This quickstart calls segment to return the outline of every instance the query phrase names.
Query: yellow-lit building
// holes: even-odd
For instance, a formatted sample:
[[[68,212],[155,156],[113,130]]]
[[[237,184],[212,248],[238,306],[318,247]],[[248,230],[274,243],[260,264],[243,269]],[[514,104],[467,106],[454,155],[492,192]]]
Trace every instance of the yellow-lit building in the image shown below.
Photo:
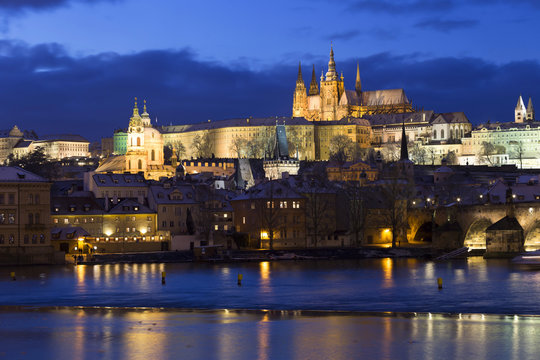
[[[163,147],[164,143],[161,133],[152,126],[150,117],[146,107],[146,100],[144,104],[143,113],[139,115],[139,110],[137,104],[136,98],[132,116],[130,119],[127,138],[127,150],[124,155],[110,156],[96,169],[96,173],[137,173],[142,172],[146,179],[158,180],[162,177],[169,177],[175,175],[175,170],[169,165],[164,165]]]
[[[347,117],[360,117],[371,114],[404,113],[413,111],[412,105],[407,98],[403,89],[397,89],[366,91],[362,89],[359,66],[357,68],[355,90],[345,90],[343,72],[339,77],[336,67],[333,49],[331,49],[328,70],[325,75],[320,77],[320,91],[317,82],[314,67],[309,91],[307,91],[302,75],[301,66],[299,68],[297,81],[293,99],[293,117],[302,117],[311,121],[335,121]]]

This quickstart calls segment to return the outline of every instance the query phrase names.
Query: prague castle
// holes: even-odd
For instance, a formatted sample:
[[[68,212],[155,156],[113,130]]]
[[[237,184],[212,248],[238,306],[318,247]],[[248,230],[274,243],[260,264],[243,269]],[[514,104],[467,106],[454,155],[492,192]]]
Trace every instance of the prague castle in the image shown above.
[[[347,117],[359,118],[365,115],[414,112],[412,106],[403,89],[378,90],[374,91],[363,91],[361,83],[359,65],[357,67],[355,90],[345,90],[343,73],[339,77],[336,69],[333,48],[331,48],[328,69],[325,76],[321,73],[320,82],[320,91],[313,66],[311,82],[308,93],[302,75],[301,64],[299,67],[293,101],[293,117],[302,117],[311,121],[335,121]]]

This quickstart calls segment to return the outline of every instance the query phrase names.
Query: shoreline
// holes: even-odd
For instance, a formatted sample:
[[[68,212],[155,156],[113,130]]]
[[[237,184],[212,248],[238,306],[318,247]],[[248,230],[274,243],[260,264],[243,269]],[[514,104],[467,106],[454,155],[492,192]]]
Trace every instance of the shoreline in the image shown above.
[[[246,314],[257,315],[267,315],[271,317],[313,317],[336,316],[373,317],[395,318],[412,319],[416,318],[421,319],[425,318],[430,319],[478,320],[488,318],[502,320],[517,320],[517,318],[535,320],[540,320],[540,314],[527,314],[493,313],[485,312],[481,313],[455,312],[433,312],[395,311],[338,310],[324,309],[275,309],[229,308],[188,308],[166,307],[138,306],[131,307],[127,306],[98,306],[76,305],[72,306],[38,305],[0,305],[0,314],[12,312],[49,312],[76,311],[83,311],[89,313],[93,313],[116,312],[120,313],[136,311],[136,312],[145,311],[157,313],[169,313],[232,314],[242,315]]]
[[[432,260],[440,253],[426,247],[402,247],[396,248],[370,247],[362,247],[358,248],[340,249],[331,248],[276,250],[229,250],[218,256],[196,257],[192,251],[178,251],[156,252],[96,254],[90,260],[78,261],[79,265],[94,265],[124,263],[187,263],[191,262],[222,263],[254,262],[269,261],[289,261],[363,259],[388,258],[416,258]]]

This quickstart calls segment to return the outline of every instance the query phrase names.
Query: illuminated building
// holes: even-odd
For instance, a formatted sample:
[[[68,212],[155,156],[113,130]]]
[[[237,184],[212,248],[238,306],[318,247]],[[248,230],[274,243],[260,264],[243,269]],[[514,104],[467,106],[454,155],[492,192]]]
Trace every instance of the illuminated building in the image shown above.
[[[39,176],[17,167],[9,167],[1,166],[0,171],[0,253],[4,258],[6,263],[17,263],[17,257],[21,263],[53,263],[53,256],[50,239],[50,193],[51,183]]]
[[[142,114],[140,116],[136,98],[132,116],[130,119],[127,137],[126,152],[124,155],[118,155],[109,157],[96,169],[96,173],[135,173],[142,172],[145,178],[157,180],[162,177],[169,177],[174,175],[175,169],[168,165],[164,165],[163,146],[164,145],[161,133],[151,125],[150,117],[147,111],[145,102]]]
[[[359,118],[367,114],[392,113],[399,113],[412,112],[413,108],[403,89],[399,89],[368,91],[362,89],[359,66],[357,66],[355,90],[345,90],[343,73],[339,76],[335,65],[333,48],[331,49],[327,72],[324,77],[321,73],[320,82],[320,91],[318,86],[314,67],[312,74],[311,84],[308,93],[302,77],[302,73],[300,64],[293,100],[292,117],[302,117],[311,121],[333,121],[348,117]]]

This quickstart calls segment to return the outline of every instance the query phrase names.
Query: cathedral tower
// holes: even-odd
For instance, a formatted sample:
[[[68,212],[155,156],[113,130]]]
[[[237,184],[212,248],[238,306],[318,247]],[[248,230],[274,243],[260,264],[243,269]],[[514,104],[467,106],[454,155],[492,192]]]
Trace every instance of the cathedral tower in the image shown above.
[[[529,97],[528,106],[527,105],[526,115],[527,121],[534,121],[535,119],[534,108],[532,103],[532,99],[533,98]]]
[[[324,81],[321,79],[321,88],[320,92],[321,102],[321,120],[324,121],[339,120],[338,111],[339,100],[344,91],[343,75],[339,78],[336,70],[335,65],[333,48],[331,46],[330,57],[328,68]]]
[[[316,77],[315,71],[315,67],[313,64],[312,76],[309,91],[309,96],[316,95],[320,94],[319,93],[319,89]]]
[[[518,99],[517,104],[515,108],[515,122],[518,123],[523,123],[527,117],[527,113],[521,94]]]
[[[293,117],[305,117],[305,111],[307,108],[307,93],[304,81],[303,80],[301,68],[301,63],[299,63],[298,75],[296,85],[293,102]]]

